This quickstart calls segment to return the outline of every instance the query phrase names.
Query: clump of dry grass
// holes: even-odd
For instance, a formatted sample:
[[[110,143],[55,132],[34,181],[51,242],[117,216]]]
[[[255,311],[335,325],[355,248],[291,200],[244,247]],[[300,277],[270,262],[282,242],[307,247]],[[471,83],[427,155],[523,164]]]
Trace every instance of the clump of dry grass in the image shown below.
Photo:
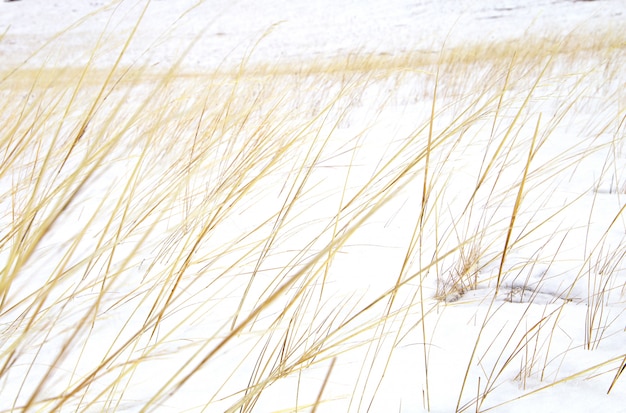
[[[466,292],[474,290],[478,287],[479,261],[482,255],[479,246],[473,246],[468,249],[461,248],[459,252],[459,260],[456,265],[448,275],[447,279],[438,279],[438,284],[436,297],[447,302],[453,302],[459,300]]]
[[[535,316],[532,297],[506,338],[485,333],[505,306],[501,290],[516,288],[508,261],[516,251],[536,247],[536,263],[543,250],[561,252],[559,230],[538,237],[581,198],[551,206],[550,184],[608,145],[601,140],[617,122],[583,125],[595,144],[574,143],[557,154],[542,155],[553,133],[576,114],[589,88],[606,79],[593,67],[564,73],[562,67],[583,58],[603,58],[609,71],[623,63],[615,49],[624,45],[613,31],[609,39],[574,36],[503,45],[493,44],[446,50],[433,57],[362,55],[317,62],[242,66],[209,74],[187,73],[176,65],[161,73],[142,67],[92,67],[9,71],[1,77],[5,102],[0,119],[0,205],[0,252],[4,262],[0,279],[0,353],[4,411],[61,410],[151,411],[166,408],[242,412],[276,409],[363,411],[374,406],[397,348],[407,335],[418,329],[424,406],[435,408],[439,403],[431,358],[438,312],[464,305],[469,291],[486,308],[464,366],[452,374],[461,379],[456,411],[488,410],[490,398],[504,379],[526,381],[551,369],[554,355],[570,351],[552,346],[567,299]],[[618,291],[621,253],[589,235],[590,252],[583,260],[602,276],[591,281],[586,320],[587,348],[597,348],[613,324],[603,311],[614,302],[623,305],[623,291]],[[372,274],[344,285],[357,248],[369,248],[389,263],[374,289]],[[534,388],[521,397],[584,376],[597,367],[618,367],[619,355]],[[557,298],[574,296],[576,284],[590,273],[582,265],[579,275],[553,293]],[[399,238],[392,254],[377,237],[395,223]],[[337,395],[332,378],[347,379],[350,395]],[[614,93],[598,111],[602,117],[622,101]],[[540,289],[550,278],[544,274],[540,280],[524,280],[524,288]],[[398,117],[398,106],[413,111],[409,119]],[[622,207],[605,232],[620,224]],[[478,377],[476,396],[470,384]],[[389,131],[389,118],[399,129]]]

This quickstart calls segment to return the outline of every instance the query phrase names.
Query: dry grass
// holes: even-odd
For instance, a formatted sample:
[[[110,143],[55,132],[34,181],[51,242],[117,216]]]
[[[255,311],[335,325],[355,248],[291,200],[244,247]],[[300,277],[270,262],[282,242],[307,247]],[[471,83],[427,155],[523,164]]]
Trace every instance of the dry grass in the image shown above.
[[[552,195],[558,186],[597,154],[623,147],[624,101],[614,86],[622,81],[624,39],[616,30],[592,36],[576,35],[509,43],[468,46],[435,54],[377,55],[358,54],[321,61],[243,65],[202,75],[173,68],[160,72],[139,67],[94,67],[9,70],[0,76],[3,96],[0,120],[0,254],[3,264],[0,280],[0,378],[2,411],[151,411],[184,408],[195,411],[337,410],[368,411],[384,393],[384,377],[404,339],[417,330],[421,349],[416,373],[426,410],[442,404],[433,372],[443,368],[433,360],[440,316],[465,306],[476,310],[477,335],[465,344],[464,364],[451,374],[458,378],[456,411],[485,411],[516,400],[489,402],[503,382],[523,381],[522,398],[572,380],[588,380],[595,374],[614,377],[613,394],[624,356],[617,353],[580,371],[558,373],[569,353],[579,348],[599,349],[624,311],[623,247],[608,242],[624,226],[622,206],[599,235],[587,229],[585,257],[568,257],[568,237],[581,223],[566,219],[585,193],[562,199]],[[577,299],[589,305],[579,323],[586,337],[565,349],[554,344],[564,312]],[[570,122],[581,136],[553,154],[550,140],[567,132]],[[501,334],[489,331],[506,309],[516,316]],[[517,290],[528,292],[523,311],[511,310]],[[573,260],[578,276],[560,276],[556,268]],[[589,228],[598,228],[593,206],[586,210]],[[574,123],[588,109],[597,115],[585,124]],[[344,393],[332,389],[337,376],[348,382]],[[588,285],[586,297],[577,296],[581,282]],[[378,260],[391,260],[378,268],[367,268]]]

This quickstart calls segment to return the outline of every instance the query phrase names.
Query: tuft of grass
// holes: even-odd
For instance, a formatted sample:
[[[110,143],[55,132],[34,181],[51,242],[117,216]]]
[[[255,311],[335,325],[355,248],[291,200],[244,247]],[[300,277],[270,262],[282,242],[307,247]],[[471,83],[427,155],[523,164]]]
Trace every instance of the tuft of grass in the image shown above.
[[[454,302],[459,300],[466,292],[474,290],[478,287],[479,264],[479,260],[482,256],[482,252],[479,245],[473,245],[467,248],[462,248],[459,252],[459,261],[449,274],[447,279],[444,280],[438,279],[437,291],[435,297],[447,302]]]

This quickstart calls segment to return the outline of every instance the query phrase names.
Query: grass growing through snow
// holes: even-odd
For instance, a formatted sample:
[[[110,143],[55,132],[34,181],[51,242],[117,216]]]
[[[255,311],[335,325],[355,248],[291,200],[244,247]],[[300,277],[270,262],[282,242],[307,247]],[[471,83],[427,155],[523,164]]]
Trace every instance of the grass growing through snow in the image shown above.
[[[624,353],[612,344],[623,338],[624,296],[623,239],[626,225],[616,193],[599,202],[595,176],[583,176],[623,146],[623,38],[611,30],[596,37],[579,36],[443,50],[437,57],[361,55],[319,63],[251,64],[206,74],[122,66],[7,71],[2,77],[3,108],[0,117],[1,272],[0,276],[0,411],[381,411],[397,382],[397,360],[411,364],[410,392],[392,400],[404,409],[483,411],[552,389],[571,380],[599,380],[618,398]],[[583,349],[601,356],[576,364]],[[471,330],[465,336],[449,330],[454,322]]]

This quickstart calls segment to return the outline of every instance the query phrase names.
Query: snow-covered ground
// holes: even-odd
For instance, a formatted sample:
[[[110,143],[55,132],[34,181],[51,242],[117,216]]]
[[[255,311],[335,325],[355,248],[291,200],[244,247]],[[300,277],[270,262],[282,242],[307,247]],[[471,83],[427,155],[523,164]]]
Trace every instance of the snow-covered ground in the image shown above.
[[[191,1],[77,1],[22,0],[0,3],[0,296],[0,411],[321,412],[449,412],[453,411],[546,412],[624,411],[626,347],[626,75],[626,3],[622,1],[407,1]]]
[[[609,26],[622,27],[626,6],[621,1],[570,1],[538,0],[530,4],[518,0],[496,1],[447,0],[431,1],[391,0],[386,2],[317,0],[313,2],[297,1],[290,2],[270,1],[262,2],[221,0],[209,1],[177,1],[153,0],[145,14],[132,48],[136,52],[127,54],[129,60],[135,59],[149,47],[155,64],[166,64],[176,60],[187,45],[196,44],[185,63],[202,68],[211,68],[227,59],[238,64],[262,35],[266,37],[255,47],[254,58],[264,60],[299,58],[312,59],[366,51],[384,53],[421,50],[437,53],[443,45],[454,46],[470,42],[480,42],[538,36],[582,30],[594,31]],[[2,58],[5,63],[20,63],[56,35],[73,26],[71,32],[63,36],[53,54],[41,51],[37,62],[46,57],[56,64],[79,63],[87,58],[103,31],[107,32],[106,40],[125,40],[143,10],[144,1],[57,1],[29,0],[1,4],[3,34]]]

